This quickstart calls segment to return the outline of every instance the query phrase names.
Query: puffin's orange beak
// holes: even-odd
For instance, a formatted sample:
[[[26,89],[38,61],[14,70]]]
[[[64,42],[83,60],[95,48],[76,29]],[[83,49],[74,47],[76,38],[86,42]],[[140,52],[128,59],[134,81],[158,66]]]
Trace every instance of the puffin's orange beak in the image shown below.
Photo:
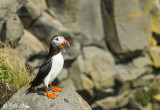
[[[67,46],[68,44],[69,48],[70,46],[69,42],[65,39],[64,39]]]
[[[63,46],[65,44],[61,43],[60,46],[62,49],[60,49],[64,52],[66,52],[66,51]],[[70,47],[70,46],[69,42],[65,39],[64,40],[66,45]]]
[[[60,46],[62,49],[60,49],[64,52],[66,52],[66,51],[63,46],[63,43],[61,43]]]

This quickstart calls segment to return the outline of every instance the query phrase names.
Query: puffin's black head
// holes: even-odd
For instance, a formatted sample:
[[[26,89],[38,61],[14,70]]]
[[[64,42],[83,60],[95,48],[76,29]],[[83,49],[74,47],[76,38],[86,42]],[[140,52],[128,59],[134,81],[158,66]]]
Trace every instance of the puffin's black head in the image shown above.
[[[61,48],[62,51],[65,52],[66,52],[63,46],[64,44],[64,43],[69,46],[70,46],[69,42],[65,39],[63,38],[65,37],[58,35],[57,35],[53,36],[53,38],[51,39],[51,43],[55,48],[55,46]]]

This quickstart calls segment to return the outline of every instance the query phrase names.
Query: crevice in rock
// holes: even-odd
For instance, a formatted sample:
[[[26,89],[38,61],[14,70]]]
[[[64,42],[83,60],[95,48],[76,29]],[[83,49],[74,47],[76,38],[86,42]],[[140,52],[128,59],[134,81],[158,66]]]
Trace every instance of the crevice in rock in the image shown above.
[[[6,36],[6,22],[4,22],[2,26],[2,28],[0,34],[0,38],[2,42],[5,42]]]
[[[89,79],[93,80],[91,76],[89,74],[85,74]]]
[[[103,46],[96,44],[91,43],[91,44],[84,45],[83,47],[87,47],[94,46],[100,49],[104,50],[105,48]]]
[[[130,110],[142,110],[140,109],[134,105],[130,104],[132,103],[130,102],[126,105],[126,109],[127,108]],[[138,102],[137,101],[137,103],[138,103]]]
[[[85,59],[85,55],[83,49],[84,46],[81,44],[81,49],[80,47],[82,58]]]
[[[119,90],[120,90],[123,85],[121,82],[116,79],[115,78],[115,83],[113,87],[115,91],[115,95],[117,95]]]
[[[35,54],[29,57],[27,61],[30,61],[31,62],[35,60],[36,59],[45,59],[47,56],[46,52],[41,52],[36,54]]]
[[[160,68],[156,68],[155,66],[152,66],[153,70],[152,68],[153,71],[151,72],[155,75],[159,75],[160,71]]]
[[[95,100],[89,93],[88,91],[84,90],[78,90],[77,92],[81,95],[84,100],[88,102],[88,104],[92,104]]]
[[[126,105],[124,106],[113,109],[110,110],[120,110],[124,108],[125,108]]]
[[[160,45],[160,35],[156,33],[153,32],[152,34],[153,38],[155,38],[158,44],[156,45]]]
[[[52,83],[53,86],[55,86],[59,84],[60,83],[58,79],[56,78]]]
[[[25,29],[29,29],[29,27],[28,27],[30,24],[32,20],[32,19],[27,10],[25,7],[26,6],[21,7],[17,12],[17,14],[22,22],[23,25]],[[26,20],[27,20],[27,21],[26,22]]]
[[[10,41],[9,44],[10,44],[12,48],[16,48],[17,47],[20,40],[22,36],[19,36],[18,39],[17,39],[13,42]]]
[[[70,68],[72,64],[76,59],[71,59],[73,60],[65,60],[64,62],[64,66],[62,67],[66,68]]]
[[[114,63],[119,64],[128,64],[128,63],[133,61],[131,60],[138,58],[139,56],[143,56],[143,53],[145,52],[138,50],[135,52],[131,52],[129,53],[133,55],[127,57],[127,56],[124,57],[125,54],[118,54],[120,55],[116,54],[113,54],[115,58],[115,60],[116,62]],[[126,55],[128,54],[127,52]]]
[[[117,94],[115,91],[110,93],[108,93],[94,89],[95,95],[96,96],[95,100],[100,100],[108,97],[109,95],[109,97],[114,96],[118,95]]]
[[[98,106],[94,108],[92,109],[94,110],[104,110],[102,107]]]
[[[33,25],[42,15],[42,13],[38,16],[36,17],[38,18],[33,19],[30,15],[26,8],[25,7],[24,5],[22,8],[21,6],[21,9],[17,11],[17,13],[22,22],[25,27],[23,28],[30,29]],[[26,21],[22,19],[28,19],[30,22],[27,24],[25,24]]]
[[[113,49],[110,47],[112,47],[110,43],[110,41],[115,42],[116,42],[116,45],[120,45],[118,41],[119,40],[118,37],[111,37],[113,38],[109,40],[108,37],[109,36],[117,36],[117,32],[115,28],[114,14],[113,16],[114,12],[114,7],[113,9],[114,5],[113,7],[114,3],[114,0],[109,0],[105,1],[107,0],[103,0],[101,1],[101,5],[102,11],[101,9],[103,24],[106,43],[106,47],[107,46],[110,52],[114,53]],[[117,47],[117,48],[121,48],[119,47],[121,46]]]
[[[32,21],[28,27],[30,30],[31,28],[34,24],[42,15],[42,12],[38,17],[32,20]],[[36,35],[35,34],[35,36],[36,36]]]

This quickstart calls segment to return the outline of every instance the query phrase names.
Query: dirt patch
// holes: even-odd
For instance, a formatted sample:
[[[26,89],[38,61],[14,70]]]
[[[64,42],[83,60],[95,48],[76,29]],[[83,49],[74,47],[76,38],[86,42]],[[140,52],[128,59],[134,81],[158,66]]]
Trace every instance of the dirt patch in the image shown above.
[[[16,91],[17,93],[18,88],[13,85],[6,83],[0,83],[0,110],[2,108],[3,104],[9,100]]]

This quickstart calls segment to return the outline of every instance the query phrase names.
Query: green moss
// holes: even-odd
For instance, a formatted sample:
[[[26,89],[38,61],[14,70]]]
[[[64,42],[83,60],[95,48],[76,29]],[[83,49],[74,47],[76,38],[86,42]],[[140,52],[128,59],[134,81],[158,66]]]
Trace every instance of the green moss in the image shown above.
[[[151,100],[153,95],[157,95],[155,94],[159,93],[158,81],[157,83],[156,81],[152,83],[149,90],[145,92],[141,90],[140,90],[135,93],[135,97],[136,101],[140,103],[141,105],[145,107],[146,105],[147,107],[147,105]]]
[[[147,95],[147,92],[145,92],[145,93],[141,91],[137,91],[135,94],[136,101],[138,102],[143,106],[148,106],[146,105],[150,102],[151,98]]]

